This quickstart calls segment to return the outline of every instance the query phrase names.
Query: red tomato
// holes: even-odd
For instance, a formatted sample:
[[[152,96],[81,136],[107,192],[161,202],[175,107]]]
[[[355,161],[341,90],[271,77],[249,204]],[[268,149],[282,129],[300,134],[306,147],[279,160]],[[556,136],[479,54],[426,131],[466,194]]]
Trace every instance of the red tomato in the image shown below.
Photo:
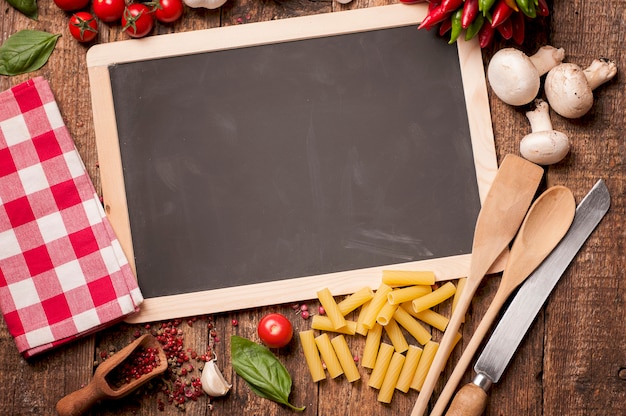
[[[122,30],[132,37],[139,38],[146,36],[152,31],[154,24],[154,19],[150,8],[144,4],[138,3],[133,3],[126,7],[122,17]]]
[[[263,317],[259,323],[257,328],[258,334],[262,342],[267,346],[271,348],[280,348],[286,346],[291,341],[293,333],[293,328],[291,323],[284,315],[277,313],[272,313]]]
[[[165,23],[170,23],[174,22],[180,18],[183,14],[184,8],[182,0],[156,0],[156,5],[154,11],[154,15],[156,19],[160,22]]]
[[[73,37],[80,42],[90,42],[97,36],[98,30],[97,22],[94,16],[88,12],[77,12],[71,16],[68,23],[70,32]]]
[[[89,0],[54,0],[54,3],[61,9],[65,11],[71,11],[78,10],[83,8],[88,4]]]
[[[125,0],[93,0],[93,5],[92,3],[94,13],[99,19],[105,22],[112,22],[119,21],[122,17],[125,7]]]

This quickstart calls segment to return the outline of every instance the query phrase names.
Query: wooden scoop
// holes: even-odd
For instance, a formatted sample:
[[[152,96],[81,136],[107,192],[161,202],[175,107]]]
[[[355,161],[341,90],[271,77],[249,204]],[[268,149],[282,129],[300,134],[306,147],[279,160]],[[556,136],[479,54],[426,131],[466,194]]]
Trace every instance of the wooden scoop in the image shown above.
[[[445,365],[454,344],[454,339],[474,295],[484,276],[494,262],[514,238],[530,206],[543,175],[543,168],[515,155],[507,155],[502,162],[486,197],[478,217],[475,229],[469,275],[439,346],[412,412],[410,416],[423,416],[439,376]]]
[[[545,191],[532,205],[521,226],[510,253],[497,291],[488,309],[470,340],[429,416],[441,416],[462,378],[470,362],[503,305],[510,295],[543,261],[562,239],[572,224],[576,210],[576,204],[572,193],[568,188],[561,186],[554,186]]]
[[[168,366],[167,357],[156,338],[149,334],[145,334],[137,339],[114,355],[108,358],[98,366],[91,381],[87,386],[64,397],[57,403],[56,407],[57,413],[61,416],[77,416],[84,413],[97,401],[103,399],[115,399],[120,398],[130,393],[144,383],[165,371]],[[147,349],[152,348],[158,350],[159,362],[157,367],[151,372],[129,382],[118,388],[110,385],[106,378],[108,374],[139,348]]]

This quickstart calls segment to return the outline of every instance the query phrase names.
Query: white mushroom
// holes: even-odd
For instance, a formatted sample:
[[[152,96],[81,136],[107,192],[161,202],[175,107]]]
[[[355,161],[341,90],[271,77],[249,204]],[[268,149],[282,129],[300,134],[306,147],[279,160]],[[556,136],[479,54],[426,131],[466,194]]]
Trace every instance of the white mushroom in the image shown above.
[[[541,165],[548,165],[556,163],[562,160],[568,153],[570,149],[570,145],[568,137],[564,133],[553,130],[549,112],[550,107],[546,101],[537,98],[534,109],[525,113],[530,123],[531,127],[531,133],[525,136],[520,143],[520,152],[523,157],[532,162]]]
[[[589,111],[593,104],[593,90],[614,77],[617,72],[617,67],[614,61],[606,59],[595,59],[589,67],[583,70],[577,65],[570,63],[563,63],[551,69],[546,77],[544,88],[547,100],[554,111],[563,117],[572,119],[581,117]]]
[[[216,9],[220,7],[225,4],[227,0],[182,0],[186,5],[192,8],[197,8]]]
[[[501,49],[494,54],[488,66],[487,75],[490,84],[495,94],[504,102],[510,105],[518,106],[530,103],[537,96],[540,86],[540,77],[564,60],[565,54],[563,48],[558,49],[552,46],[548,45],[542,47],[533,55],[529,57],[520,50],[513,48],[507,48]]]

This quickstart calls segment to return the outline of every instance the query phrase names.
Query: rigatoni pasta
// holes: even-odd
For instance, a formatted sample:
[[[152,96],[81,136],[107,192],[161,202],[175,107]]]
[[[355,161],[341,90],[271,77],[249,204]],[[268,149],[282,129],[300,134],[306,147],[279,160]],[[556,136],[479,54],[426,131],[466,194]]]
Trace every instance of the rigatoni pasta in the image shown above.
[[[325,288],[317,292],[317,296],[320,302],[324,308],[328,317],[331,321],[335,330],[343,329],[347,325],[345,319],[333,297],[329,289]]]
[[[405,393],[409,392],[410,385],[412,381],[420,358],[422,353],[422,349],[414,345],[410,345],[406,353],[405,360],[404,364],[401,371],[396,384],[396,389],[397,389]]]
[[[332,345],[343,370],[343,372],[347,379],[351,383],[360,379],[360,374],[354,360],[354,358],[345,339],[344,335],[338,335],[331,340]]]
[[[390,403],[392,399],[401,370],[405,362],[405,356],[398,352],[394,352],[391,359],[378,394],[377,401],[385,403]]]
[[[391,345],[383,342],[380,345],[375,364],[373,368],[368,382],[368,386],[378,389],[380,389],[394,352],[394,347]]]
[[[346,320],[346,324],[343,328],[339,329],[335,329],[329,317],[321,315],[314,315],[311,324],[311,328],[322,331],[335,332],[348,335],[353,335],[356,333],[357,323],[353,321]]]
[[[364,304],[369,301],[373,298],[374,294],[371,288],[367,287],[363,287],[363,288],[345,298],[345,299],[338,303],[338,307],[342,315],[346,315]]]
[[[376,322],[381,325],[385,326],[392,318],[395,311],[399,306],[396,304],[391,304],[388,302],[386,302],[379,312],[376,318]]]
[[[383,329],[382,325],[375,323],[373,327],[369,329],[366,338],[365,345],[361,361],[361,365],[366,368],[374,368],[376,360],[380,345]]]
[[[435,283],[436,279],[434,272],[430,271],[416,271],[394,270],[383,270],[382,275],[382,282],[387,285],[392,287],[399,286],[424,285],[432,285]]]
[[[414,300],[419,297],[423,296],[432,292],[432,287],[423,285],[415,285],[411,286],[392,290],[388,295],[388,302],[395,305]]]
[[[454,295],[456,288],[452,282],[448,282],[431,293],[415,299],[412,302],[413,310],[417,313],[430,308],[441,303]]]
[[[454,314],[457,304],[464,288],[467,280],[467,278],[460,278],[457,283],[457,288],[455,294],[453,298],[451,310],[451,314]],[[461,322],[465,323],[465,315],[463,315],[462,320]]]
[[[342,374],[343,374],[343,370],[338,359],[330,341],[329,336],[325,333],[324,333],[315,338],[315,341],[322,358],[331,378],[335,378]]]
[[[420,391],[433,361],[440,344],[434,341],[430,341],[425,344],[412,381],[410,387],[415,390]]]
[[[368,329],[372,328],[376,322],[376,319],[380,311],[387,302],[387,295],[393,289],[385,284],[381,284],[370,301],[367,311],[367,313],[363,321],[363,326]]]
[[[443,332],[444,332],[449,322],[449,318],[446,317],[436,312],[431,309],[427,309],[422,311],[415,314],[414,316],[418,319],[431,326]]]
[[[312,378],[314,382],[318,382],[326,378],[325,372],[319,353],[318,348],[315,342],[314,330],[307,330],[299,333],[299,336],[307,365]]]
[[[371,302],[371,300],[361,306],[358,316],[357,321],[356,333],[361,335],[366,336],[368,332],[368,328],[366,328],[363,324],[365,318],[367,314],[367,311]]]
[[[405,337],[400,328],[395,320],[391,319],[388,324],[384,326],[384,329],[392,343],[396,351],[401,353],[405,352],[408,348],[408,343]]]
[[[400,307],[395,311],[394,316],[394,320],[401,326],[407,330],[420,344],[424,345],[430,340],[432,336],[430,332],[425,328],[402,307]]]

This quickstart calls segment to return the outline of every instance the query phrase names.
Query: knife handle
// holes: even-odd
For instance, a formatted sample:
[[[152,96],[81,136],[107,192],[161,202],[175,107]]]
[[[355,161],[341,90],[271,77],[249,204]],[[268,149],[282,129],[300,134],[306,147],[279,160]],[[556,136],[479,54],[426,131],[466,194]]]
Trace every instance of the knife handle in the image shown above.
[[[485,410],[488,396],[485,390],[473,383],[469,383],[462,387],[455,396],[445,416],[481,416]]]

